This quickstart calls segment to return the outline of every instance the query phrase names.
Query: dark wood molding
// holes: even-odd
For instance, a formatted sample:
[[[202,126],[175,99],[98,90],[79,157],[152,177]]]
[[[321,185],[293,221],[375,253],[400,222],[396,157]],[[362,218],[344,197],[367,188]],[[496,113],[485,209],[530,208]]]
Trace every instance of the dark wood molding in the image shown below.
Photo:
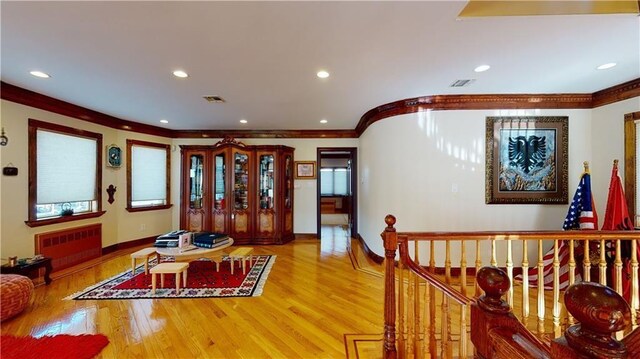
[[[624,83],[601,90],[593,93],[592,108],[594,108],[621,101],[635,97],[640,96],[640,78],[638,78]]]
[[[41,94],[0,81],[0,97],[5,100],[17,103],[66,116],[112,128],[129,131],[171,138],[174,137],[172,130],[125,120],[54,98]]]
[[[366,112],[361,118],[354,130],[345,129],[325,130],[173,130],[121,119],[15,86],[4,82],[0,82],[0,94],[2,99],[112,128],[171,138],[223,138],[227,136],[238,138],[358,138],[372,124],[382,119],[399,115],[430,110],[475,110],[498,109],[589,109],[640,96],[640,78],[639,78],[589,94],[491,94],[467,95],[441,95],[425,96],[401,100],[381,105]]]
[[[171,146],[169,144],[165,144],[139,140],[127,139],[126,142],[127,147],[126,150],[126,167],[127,189],[127,197],[126,210],[129,212],[137,212],[165,209],[171,207],[171,198],[170,194],[171,184],[171,154],[170,150]],[[132,149],[133,146],[150,147],[163,150],[166,152],[165,161],[166,166],[165,173],[165,186],[166,200],[165,205],[157,206],[133,207],[132,206]]]
[[[636,178],[638,170],[636,166],[637,157],[636,159],[636,130],[635,121],[640,119],[640,111],[625,114],[624,121],[624,184],[625,196],[628,208],[629,215],[635,224],[636,220],[636,200],[635,202],[637,188],[636,187]]]
[[[152,236],[129,241],[115,244],[102,248],[102,255],[104,255],[115,252],[115,251],[120,250],[136,247],[149,244],[154,243],[157,237],[158,236]]]
[[[235,138],[357,138],[358,136],[354,130],[178,130],[174,132],[174,138],[223,138],[231,136]]]
[[[168,209],[172,207],[173,206],[172,204],[168,204],[168,205],[155,206],[141,207],[126,207],[125,209],[129,212],[140,212],[158,210]]]
[[[36,227],[67,222],[86,219],[95,218],[102,216],[107,211],[99,211],[95,212],[91,212],[87,213],[76,214],[69,216],[62,216],[49,219],[37,220],[33,220],[25,221],[25,224],[30,227]]]
[[[371,260],[378,264],[382,264],[384,261],[384,257],[378,255],[370,249],[364,240],[362,236],[358,233],[356,236],[357,236],[357,238],[360,242],[361,243],[365,253]]]

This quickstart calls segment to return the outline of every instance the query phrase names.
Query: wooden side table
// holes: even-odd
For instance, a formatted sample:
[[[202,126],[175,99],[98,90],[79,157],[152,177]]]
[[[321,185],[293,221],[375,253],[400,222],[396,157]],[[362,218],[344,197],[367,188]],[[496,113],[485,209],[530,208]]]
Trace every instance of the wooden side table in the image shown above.
[[[49,285],[51,282],[50,274],[52,270],[51,258],[45,256],[45,258],[32,262],[33,263],[18,264],[14,266],[10,266],[7,264],[0,266],[0,273],[7,274],[18,274],[26,276],[29,276],[30,273],[36,270],[44,267],[45,271],[44,278],[46,285]]]

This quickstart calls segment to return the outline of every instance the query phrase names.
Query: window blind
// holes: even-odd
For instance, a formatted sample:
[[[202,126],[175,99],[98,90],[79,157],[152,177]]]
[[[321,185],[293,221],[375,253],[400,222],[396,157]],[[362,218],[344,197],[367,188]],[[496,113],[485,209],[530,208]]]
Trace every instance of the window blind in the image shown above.
[[[346,168],[335,168],[333,173],[334,177],[334,195],[347,195],[348,188],[347,173],[348,173]]]
[[[37,130],[37,195],[36,204],[44,204],[83,201],[95,200],[97,140],[93,139],[68,135],[42,130]]]
[[[166,159],[167,153],[166,149],[133,145],[131,149],[132,158],[131,169],[131,175],[132,201],[166,200],[167,195],[166,190],[166,178],[167,174]]]
[[[321,168],[320,172],[321,180],[321,195],[332,195],[333,193],[333,169],[331,168]]]

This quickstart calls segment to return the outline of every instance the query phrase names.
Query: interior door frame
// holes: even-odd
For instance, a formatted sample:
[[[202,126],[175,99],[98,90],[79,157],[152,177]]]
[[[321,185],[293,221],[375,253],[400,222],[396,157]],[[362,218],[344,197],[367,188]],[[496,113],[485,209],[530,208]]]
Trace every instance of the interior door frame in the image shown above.
[[[358,230],[358,220],[357,195],[358,191],[357,158],[357,147],[319,147],[317,150],[317,171],[316,182],[317,194],[316,198],[317,228],[317,238],[321,239],[321,179],[320,174],[322,154],[324,152],[348,152],[351,163],[351,179],[350,183],[352,196],[351,195],[350,212],[350,216],[352,225],[350,231],[351,237],[357,238]]]

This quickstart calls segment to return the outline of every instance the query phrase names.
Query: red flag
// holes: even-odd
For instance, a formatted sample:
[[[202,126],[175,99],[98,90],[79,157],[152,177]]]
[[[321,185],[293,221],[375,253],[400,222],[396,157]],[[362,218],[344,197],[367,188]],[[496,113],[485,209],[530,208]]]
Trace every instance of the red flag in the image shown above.
[[[616,159],[613,166],[604,221],[601,230],[634,230],[633,222],[630,218],[621,180],[618,174],[618,162]],[[629,263],[630,250],[624,253],[627,258],[623,258],[624,264],[622,279],[623,295],[628,301],[630,297],[630,269]],[[630,243],[622,243],[623,249],[628,245],[630,249]]]

